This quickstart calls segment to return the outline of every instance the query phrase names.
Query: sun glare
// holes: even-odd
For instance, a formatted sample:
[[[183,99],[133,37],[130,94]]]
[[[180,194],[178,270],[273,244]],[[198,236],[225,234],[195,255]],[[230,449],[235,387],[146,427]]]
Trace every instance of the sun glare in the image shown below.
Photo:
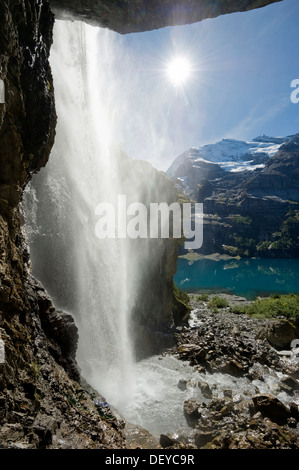
[[[172,59],[170,63],[168,65],[166,69],[166,72],[169,79],[174,86],[182,85],[187,81],[191,74],[191,65],[188,59],[184,57],[177,57],[173,59]]]

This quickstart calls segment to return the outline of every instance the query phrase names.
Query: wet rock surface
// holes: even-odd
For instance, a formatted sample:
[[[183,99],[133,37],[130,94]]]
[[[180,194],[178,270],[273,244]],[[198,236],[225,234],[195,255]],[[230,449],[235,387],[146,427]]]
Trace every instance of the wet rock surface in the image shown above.
[[[197,300],[197,296],[189,294],[192,310],[190,326],[185,326],[177,335],[177,347],[170,352],[193,366],[195,371],[199,372],[204,379],[197,382],[202,394],[202,400],[192,397],[184,401],[183,408],[186,421],[193,431],[186,440],[184,446],[192,448],[221,449],[294,449],[299,447],[299,419],[298,406],[299,364],[297,358],[287,354],[291,350],[290,345],[287,351],[276,350],[267,338],[260,339],[260,332],[276,324],[278,320],[256,319],[243,314],[230,313],[229,306],[213,312],[208,307],[208,301]],[[246,299],[223,294],[229,305],[247,302]],[[182,447],[182,440],[179,444],[163,439],[163,444],[169,443],[169,447]],[[183,377],[177,386],[182,390],[189,387]],[[227,387],[225,377],[229,377],[233,386]],[[219,386],[219,376],[222,377],[223,386]],[[217,375],[218,385],[212,382]]]

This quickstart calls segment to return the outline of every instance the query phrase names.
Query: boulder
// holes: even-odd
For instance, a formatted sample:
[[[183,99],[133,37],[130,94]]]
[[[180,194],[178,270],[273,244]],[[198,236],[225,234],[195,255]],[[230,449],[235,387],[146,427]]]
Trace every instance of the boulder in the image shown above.
[[[290,409],[291,417],[295,418],[297,420],[295,421],[299,421],[299,407],[297,403],[293,402],[291,402],[290,405]]]
[[[80,372],[76,360],[76,354],[79,336],[77,327],[72,316],[68,313],[55,309],[47,293],[38,281],[32,279],[32,283],[30,287],[27,287],[29,297],[38,302],[39,312],[42,327],[46,336],[48,339],[51,352],[57,362],[63,366],[73,380],[80,381]]]
[[[194,436],[195,445],[199,448],[200,448],[204,446],[208,443],[212,441],[215,437],[215,432],[211,431],[204,431],[198,430]]]
[[[291,342],[295,339],[296,335],[296,329],[294,325],[290,321],[286,319],[277,319],[268,325],[264,327],[259,331],[258,336],[259,339],[267,339],[268,341],[274,348],[280,349],[290,348]]]
[[[289,393],[291,394],[299,390],[299,381],[295,379],[295,378],[291,376],[287,376],[281,380],[281,387]]]
[[[167,435],[163,434],[161,434],[160,437],[160,444],[162,448],[168,448],[178,444],[178,441],[175,439]]]
[[[189,426],[194,428],[196,426],[197,422],[201,415],[199,408],[199,405],[194,398],[190,398],[190,399],[184,402],[184,414],[186,419]]]
[[[32,428],[34,432],[38,436],[39,440],[39,447],[44,448],[52,443],[52,438],[56,430],[58,425],[56,421],[53,417],[40,413],[39,413],[35,419]]]
[[[199,346],[193,343],[191,344],[192,343],[188,344],[182,344],[178,346],[178,352],[181,358],[184,359],[188,360],[195,359],[197,363],[198,362],[205,358],[206,354],[206,352]]]
[[[224,397],[228,398],[232,398],[232,390],[228,388],[227,389],[223,389],[223,393]]]
[[[290,410],[277,398],[269,394],[261,394],[253,396],[252,401],[253,399],[254,408],[256,412],[260,411],[263,416],[268,418],[272,421],[280,425],[286,424],[288,420],[291,416]]]
[[[209,384],[205,382],[199,381],[198,383],[198,387],[200,388],[202,393],[205,398],[210,399],[211,399],[213,394],[212,395],[212,390],[210,388]]]
[[[236,377],[239,377],[243,375],[245,371],[244,370],[243,366],[237,361],[233,359],[227,361],[221,366],[218,368],[220,369],[222,373],[226,373]]]
[[[183,391],[187,389],[187,383],[188,383],[186,379],[180,379],[178,383],[178,388]]]

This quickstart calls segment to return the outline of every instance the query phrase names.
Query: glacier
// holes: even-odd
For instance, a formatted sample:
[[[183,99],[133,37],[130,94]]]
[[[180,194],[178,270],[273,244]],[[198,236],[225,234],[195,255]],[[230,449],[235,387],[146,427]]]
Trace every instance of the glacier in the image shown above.
[[[192,147],[177,157],[165,173],[171,177],[176,177],[179,169],[188,160],[191,162],[193,167],[196,168],[200,162],[205,162],[217,164],[226,171],[236,172],[245,171],[252,171],[258,168],[263,168],[267,159],[275,155],[283,144],[290,140],[294,136],[278,137],[272,137],[264,135],[255,138],[250,141],[240,140],[225,138],[215,143],[205,145],[201,147]]]

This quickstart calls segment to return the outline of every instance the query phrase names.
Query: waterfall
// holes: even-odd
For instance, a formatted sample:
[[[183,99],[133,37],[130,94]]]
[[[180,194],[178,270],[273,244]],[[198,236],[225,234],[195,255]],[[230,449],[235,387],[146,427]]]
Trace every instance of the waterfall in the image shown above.
[[[98,239],[95,231],[99,217],[95,210],[100,203],[111,203],[116,207],[119,195],[126,195],[127,204],[140,203],[147,206],[152,202],[165,202],[170,204],[177,200],[177,192],[172,182],[147,162],[131,159],[122,151],[121,139],[133,122],[137,133],[141,125],[135,108],[129,107],[126,84],[133,88],[138,74],[132,74],[121,36],[108,30],[89,26],[80,22],[56,21],[50,59],[54,81],[56,108],[58,119],[55,142],[49,161],[32,180],[24,192],[26,219],[24,228],[29,244],[33,275],[44,285],[56,308],[71,313],[79,330],[79,343],[76,357],[83,378],[130,421],[146,427],[157,434],[171,428],[173,420],[170,408],[174,400],[168,398],[168,392],[177,396],[173,383],[177,376],[161,366],[160,358],[153,358],[153,362],[141,359],[174,338],[167,333],[171,321],[171,300],[177,255],[177,242],[172,239],[129,238]],[[161,415],[168,403],[168,419],[161,421]],[[183,420],[183,413],[177,412],[181,404],[177,400],[175,412]],[[117,222],[121,227],[124,221],[118,214]],[[161,382],[167,376],[164,387]]]
[[[51,61],[53,69],[58,117],[58,134],[52,158],[53,164],[57,166],[57,172],[61,172],[61,158],[68,178],[72,180],[72,189],[71,202],[74,209],[74,219],[71,225],[74,232],[72,251],[76,294],[75,319],[78,325],[80,336],[77,356],[83,375],[114,403],[119,404],[120,399],[126,400],[133,381],[132,373],[133,355],[129,330],[130,316],[134,294],[131,289],[134,284],[134,254],[129,252],[129,244],[124,240],[99,240],[95,235],[95,219],[94,210],[99,202],[114,202],[118,194],[122,176],[119,172],[115,156],[116,150],[114,146],[117,136],[115,126],[117,108],[122,106],[113,71],[113,55],[115,36],[109,31],[91,27],[81,23],[71,24],[62,22],[55,25],[55,40]]]
[[[80,22],[55,21],[54,43],[50,59],[53,72],[58,122],[55,142],[48,165],[33,180],[31,187],[31,198],[38,200],[48,194],[47,202],[43,204],[43,214],[35,224],[40,237],[31,246],[33,272],[43,283],[53,299],[57,308],[71,311],[79,330],[79,340],[77,360],[85,378],[115,405],[120,405],[120,401],[126,401],[134,383],[133,370],[134,356],[130,334],[130,316],[134,303],[134,289],[137,282],[135,261],[137,257],[126,239],[100,240],[95,235],[96,216],[95,209],[100,202],[115,202],[121,186],[122,177],[117,160],[118,150],[115,143],[117,138],[117,109],[121,108],[121,92],[114,74],[114,45],[116,35],[110,31],[92,27]],[[46,261],[48,249],[51,253]]]
[[[265,392],[277,385],[279,377],[263,370],[265,380],[251,383],[246,377],[236,378],[227,374],[200,372],[172,355],[156,355],[137,361],[135,356],[136,328],[136,315],[140,326],[149,327],[151,341],[155,330],[161,335],[161,322],[170,314],[169,301],[173,286],[172,280],[176,257],[176,244],[169,240],[98,239],[95,232],[97,218],[95,210],[100,202],[115,204],[124,188],[131,202],[173,202],[177,196],[176,191],[170,188],[165,177],[144,162],[131,162],[119,149],[120,123],[129,114],[122,82],[125,78],[117,73],[119,62],[125,60],[121,38],[115,33],[76,22],[56,21],[51,59],[53,73],[58,121],[55,143],[48,164],[32,180],[25,192],[26,219],[25,230],[29,241],[33,275],[40,280],[50,295],[56,307],[72,314],[79,331],[77,359],[82,375],[108,402],[116,407],[128,421],[141,425],[158,438],[161,433],[192,434],[183,412],[184,401],[193,397],[200,403],[205,400],[197,381],[208,381],[217,396],[223,397],[223,389],[228,387],[247,397],[248,393],[254,394],[256,384]],[[187,385],[185,389],[178,387],[182,378]],[[196,323],[196,310],[191,319]],[[138,340],[142,344],[144,338],[141,334]]]
[[[126,106],[122,82],[126,78],[115,73],[116,61],[125,60],[121,38],[114,33],[77,22],[56,21],[51,58],[58,120],[55,143],[48,163],[32,180],[25,192],[25,204],[27,208],[25,231],[29,240],[33,275],[40,280],[50,295],[56,308],[72,313],[79,331],[77,359],[82,375],[108,402],[119,410],[128,421],[141,425],[158,437],[161,432],[183,429],[189,433],[183,412],[181,391],[177,387],[177,383],[187,369],[187,365],[173,358],[165,358],[155,355],[144,360],[135,360],[136,324],[132,316],[136,315],[140,325],[150,326],[150,342],[168,308],[169,296],[176,256],[176,244],[169,240],[98,239],[95,234],[97,218],[95,210],[100,202],[115,202],[123,188],[130,202],[172,202],[176,200],[176,192],[171,183],[170,191],[166,178],[147,163],[134,161],[123,155],[118,146],[119,120],[130,113]],[[137,336],[138,347],[144,340],[138,329]]]

